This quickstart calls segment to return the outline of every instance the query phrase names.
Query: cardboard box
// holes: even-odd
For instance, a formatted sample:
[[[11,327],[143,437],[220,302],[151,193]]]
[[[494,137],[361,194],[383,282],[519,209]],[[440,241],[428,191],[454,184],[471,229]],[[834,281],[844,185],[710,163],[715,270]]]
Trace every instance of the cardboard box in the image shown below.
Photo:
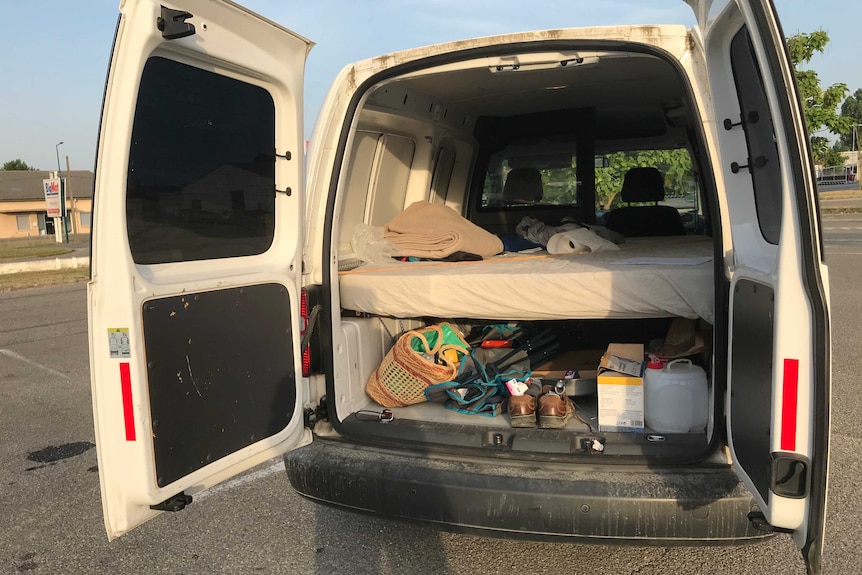
[[[599,430],[607,432],[644,432],[644,399],[643,386],[644,348],[642,344],[610,344],[600,360],[597,377]]]
[[[565,390],[568,396],[575,397],[586,395],[592,395],[596,393],[597,378],[597,368],[602,352],[598,350],[578,350],[567,352],[543,364],[532,370],[532,376],[553,382],[560,380],[566,380]]]
[[[578,377],[577,373],[584,372],[589,372],[594,379],[597,367],[602,356],[602,350],[578,350],[564,353],[540,365],[532,371],[533,376],[544,379],[572,379]]]

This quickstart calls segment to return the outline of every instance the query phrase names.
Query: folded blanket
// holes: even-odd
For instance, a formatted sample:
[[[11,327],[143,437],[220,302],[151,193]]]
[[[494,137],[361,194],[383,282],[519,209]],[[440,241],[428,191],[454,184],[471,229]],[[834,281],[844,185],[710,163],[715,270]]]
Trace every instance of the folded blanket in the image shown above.
[[[503,250],[502,242],[498,237],[475,225],[447,206],[420,201],[412,204],[384,226],[384,237],[395,246],[395,256],[411,256],[430,259],[442,259],[458,251],[480,255],[485,258],[494,256]]]

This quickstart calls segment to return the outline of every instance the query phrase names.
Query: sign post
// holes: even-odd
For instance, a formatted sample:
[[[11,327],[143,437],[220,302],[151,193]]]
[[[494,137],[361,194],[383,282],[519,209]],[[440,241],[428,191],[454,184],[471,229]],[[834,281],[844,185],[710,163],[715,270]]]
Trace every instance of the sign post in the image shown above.
[[[62,200],[61,185],[60,179],[54,172],[54,176],[48,179],[43,179],[43,183],[46,205],[47,216],[54,219],[55,236],[57,243],[62,243],[63,239],[62,235],[61,224],[64,220],[65,214],[65,207]]]

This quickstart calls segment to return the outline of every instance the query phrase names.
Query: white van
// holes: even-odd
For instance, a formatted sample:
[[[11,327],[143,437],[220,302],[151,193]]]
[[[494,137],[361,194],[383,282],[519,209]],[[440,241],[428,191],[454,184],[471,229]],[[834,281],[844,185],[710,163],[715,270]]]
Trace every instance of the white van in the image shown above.
[[[180,511],[199,492],[282,453],[292,487],[310,499],[385,516],[427,522],[465,532],[601,543],[623,540],[669,544],[735,543],[790,532],[813,573],[820,572],[827,487],[830,381],[828,287],[811,159],[794,77],[772,0],[690,0],[697,27],[651,25],[549,30],[459,41],[386,55],[347,66],[336,78],[321,109],[306,157],[302,123],[304,63],[312,42],[231,2],[205,0],[124,0],[107,81],[97,159],[91,282],[88,291],[92,390],[103,507],[108,537],[115,538],[164,511]],[[559,353],[603,349],[610,343],[649,344],[662,338],[677,316],[696,320],[702,345],[696,358],[708,373],[708,424],[689,433],[603,432],[596,425],[596,394],[576,395],[578,415],[562,429],[512,428],[505,412],[495,417],[465,415],[430,402],[385,410],[365,393],[366,383],[399,332],[444,321],[470,329],[505,323],[551,331]],[[542,251],[461,262],[383,261],[358,249],[362,234],[380,227],[417,202],[447,207],[490,234],[512,235],[525,216],[554,227],[566,221],[605,225],[627,236],[617,251],[557,256]],[[661,174],[651,189],[626,192],[625,166]]]

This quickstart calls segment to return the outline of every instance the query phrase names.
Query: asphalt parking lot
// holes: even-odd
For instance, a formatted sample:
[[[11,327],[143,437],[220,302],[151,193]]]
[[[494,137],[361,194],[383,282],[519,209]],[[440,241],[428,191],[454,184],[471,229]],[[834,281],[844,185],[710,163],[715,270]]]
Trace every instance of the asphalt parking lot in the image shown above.
[[[278,459],[207,493],[182,513],[165,514],[110,544],[103,530],[90,400],[84,284],[0,293],[0,502],[0,572],[9,573],[197,574],[202,573],[484,573],[609,574],[712,573],[801,574],[806,571],[791,540],[783,534],[760,544],[737,547],[668,548],[571,545],[498,540],[451,534],[419,526],[392,522],[316,505],[293,494]],[[857,296],[862,279],[862,215],[851,214],[824,218],[833,310],[833,413],[830,500],[824,565],[827,574],[858,574],[862,539],[857,527],[862,519],[862,501],[855,492],[862,472],[862,398],[858,383],[862,365],[858,327],[862,322],[862,303]]]

